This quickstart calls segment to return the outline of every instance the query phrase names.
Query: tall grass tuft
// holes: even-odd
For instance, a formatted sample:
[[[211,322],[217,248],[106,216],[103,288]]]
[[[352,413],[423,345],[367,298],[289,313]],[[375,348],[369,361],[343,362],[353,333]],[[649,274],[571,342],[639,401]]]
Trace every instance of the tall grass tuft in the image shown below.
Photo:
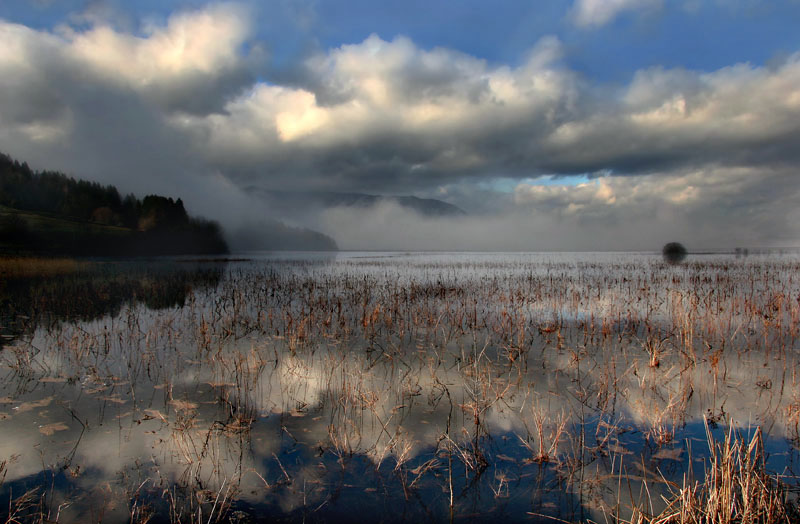
[[[683,486],[661,514],[651,519],[636,519],[651,524],[748,524],[789,523],[797,522],[800,517],[796,501],[789,500],[786,489],[779,480],[766,472],[765,458],[761,428],[757,428],[749,442],[732,425],[723,442],[718,442],[713,438],[706,422],[706,430],[710,456],[704,483],[691,480],[691,474],[684,476]]]

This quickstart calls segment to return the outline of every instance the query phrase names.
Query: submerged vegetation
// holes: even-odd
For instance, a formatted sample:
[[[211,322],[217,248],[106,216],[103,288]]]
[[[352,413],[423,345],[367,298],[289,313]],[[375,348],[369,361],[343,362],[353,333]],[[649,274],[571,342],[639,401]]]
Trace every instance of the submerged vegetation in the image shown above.
[[[334,521],[365,514],[372,521],[508,520],[622,522],[789,522],[795,519],[800,410],[797,343],[800,336],[800,261],[792,257],[699,256],[677,267],[646,255],[373,255],[365,257],[338,255],[199,264],[186,272],[138,267],[139,284],[120,277],[134,267],[108,266],[75,279],[17,279],[12,296],[58,297],[64,308],[35,316],[39,303],[3,313],[20,326],[0,352],[0,464],[0,513],[8,521],[250,522],[283,520]],[[180,290],[181,299],[149,303],[145,298],[160,288]],[[81,314],[83,300],[97,301],[99,314]]]

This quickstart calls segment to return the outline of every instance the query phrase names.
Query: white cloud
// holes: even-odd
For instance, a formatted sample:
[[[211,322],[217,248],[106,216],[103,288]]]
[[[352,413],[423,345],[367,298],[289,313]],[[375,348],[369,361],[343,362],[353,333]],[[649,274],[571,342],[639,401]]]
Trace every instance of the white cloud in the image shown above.
[[[408,170],[431,169],[449,171],[485,166],[487,161],[478,147],[471,147],[469,142],[482,140],[490,133],[503,133],[509,128],[534,124],[546,126],[576,97],[571,73],[552,67],[561,46],[553,37],[544,38],[532,51],[527,61],[518,68],[490,67],[482,60],[447,49],[422,50],[404,37],[387,42],[374,35],[359,44],[346,45],[310,59],[306,65],[307,81],[304,87],[284,87],[259,83],[242,96],[228,103],[223,113],[188,119],[182,116],[172,121],[177,127],[209,137],[207,152],[225,157],[254,153],[266,161],[275,156],[274,148],[290,151],[311,149],[316,152],[355,147],[367,149],[374,140],[398,141],[398,147],[384,153],[408,163]],[[405,148],[410,157],[403,158]]]
[[[733,200],[761,218],[752,223],[769,230],[765,202],[736,192],[772,199],[782,207],[773,217],[788,214],[797,183],[785,171],[800,161],[800,54],[791,55],[778,67],[759,67],[744,63],[708,72],[653,67],[636,73],[632,81],[615,92],[591,86],[560,63],[561,44],[554,36],[541,39],[518,67],[495,64],[446,48],[423,49],[404,36],[388,41],[374,35],[361,42],[317,53],[299,67],[291,82],[256,81],[244,49],[253,48],[245,12],[235,5],[226,4],[172,16],[164,26],[153,26],[142,36],[99,23],[84,30],[39,31],[0,20],[0,141],[7,152],[41,167],[60,169],[136,191],[195,195],[186,203],[221,216],[218,200],[241,202],[240,187],[257,186],[273,189],[319,189],[431,195],[440,187],[465,187],[498,176],[519,180],[545,174],[606,173],[637,176],[609,178],[574,188],[518,187],[514,196],[519,207],[536,204],[539,222],[574,220],[571,232],[583,239],[579,226],[592,218],[612,224],[658,209],[664,214],[736,212],[728,203]],[[473,202],[466,191],[452,191],[453,202]],[[508,206],[512,198],[480,199]],[[522,220],[518,209],[502,215]],[[778,188],[774,193],[759,188],[770,184]],[[553,214],[545,220],[542,208]]]
[[[604,25],[612,21],[622,12],[627,11],[658,8],[661,4],[661,0],[577,0],[572,10],[573,21],[579,26],[586,27],[596,27]]]
[[[147,34],[142,37],[119,33],[107,25],[101,25],[84,32],[65,32],[68,44],[68,54],[75,57],[77,61],[89,64],[100,73],[114,78],[123,79],[133,87],[144,86],[189,74],[212,74],[240,60],[239,48],[247,36],[249,29],[242,8],[234,5],[216,5],[201,11],[173,15],[165,27],[150,27]]]
[[[70,105],[68,90],[73,88],[90,89],[102,96],[111,90],[133,93],[162,110],[178,109],[199,112],[222,105],[220,98],[239,91],[242,82],[250,82],[242,49],[250,30],[245,9],[236,4],[217,4],[203,10],[174,14],[163,27],[149,26],[144,36],[119,31],[110,25],[99,22],[84,31],[61,25],[55,33],[33,30],[23,26],[0,21],[0,72],[4,74],[0,81],[10,102],[0,107],[0,119],[11,106],[30,101],[29,88],[47,98],[51,106],[46,112],[53,115],[53,109]],[[31,106],[42,106],[39,100]]]
[[[742,64],[708,73],[657,68],[640,71],[617,99],[593,92],[552,61],[558,56],[558,42],[548,38],[537,46],[529,61],[517,68],[493,67],[472,57],[443,49],[422,50],[403,37],[390,42],[372,36],[360,44],[344,46],[309,60],[306,86],[291,87],[257,84],[251,91],[227,104],[224,113],[172,120],[175,127],[207,139],[202,149],[212,162],[241,157],[275,166],[274,171],[324,172],[345,156],[346,170],[337,171],[336,183],[362,184],[367,176],[379,187],[401,177],[412,184],[499,171],[512,174],[596,172],[605,169],[623,173],[662,170],[674,165],[728,162],[745,165],[781,162],[791,153],[792,137],[800,133],[800,55],[792,56],[780,69],[773,70]]]

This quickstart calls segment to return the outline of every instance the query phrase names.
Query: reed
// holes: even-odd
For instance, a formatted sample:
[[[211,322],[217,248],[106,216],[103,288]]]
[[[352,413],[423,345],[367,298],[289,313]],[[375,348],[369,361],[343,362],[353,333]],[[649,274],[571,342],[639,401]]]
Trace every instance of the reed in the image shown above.
[[[683,485],[673,496],[664,510],[658,515],[645,520],[651,524],[768,524],[797,522],[800,515],[796,501],[790,500],[787,488],[780,479],[767,473],[762,432],[759,425],[749,439],[737,431],[732,421],[723,442],[714,440],[706,420],[706,432],[710,454],[703,481],[694,480],[690,472],[684,476]]]
[[[50,315],[15,319],[26,325],[0,353],[9,408],[0,403],[0,417],[49,416],[63,410],[70,425],[97,439],[112,415],[121,447],[140,439],[147,449],[126,481],[109,480],[109,500],[122,500],[131,522],[166,517],[174,522],[223,521],[241,499],[271,505],[277,517],[325,520],[325,510],[358,488],[376,507],[397,494],[408,507],[427,508],[417,515],[441,520],[436,504],[446,505],[454,520],[530,496],[531,504],[559,502],[558,510],[532,507],[532,512],[585,521],[612,514],[617,522],[767,522],[791,513],[783,485],[767,475],[760,432],[746,441],[734,431],[724,443],[713,443],[707,471],[678,485],[686,425],[708,411],[721,423],[737,405],[757,406],[758,421],[773,421],[773,435],[797,435],[800,402],[792,393],[800,383],[794,345],[800,313],[798,263],[791,260],[711,261],[672,267],[646,260],[581,261],[469,258],[440,260],[423,257],[397,260],[355,259],[326,262],[279,260],[232,266],[204,287],[148,273],[104,316]],[[179,299],[151,305],[136,296],[160,287],[177,288]],[[47,464],[67,465],[82,482],[90,473],[76,461],[48,450]],[[83,295],[75,292],[62,296],[68,310],[80,312]],[[102,281],[90,290],[100,298],[115,292]],[[49,405],[35,395],[47,391]]]

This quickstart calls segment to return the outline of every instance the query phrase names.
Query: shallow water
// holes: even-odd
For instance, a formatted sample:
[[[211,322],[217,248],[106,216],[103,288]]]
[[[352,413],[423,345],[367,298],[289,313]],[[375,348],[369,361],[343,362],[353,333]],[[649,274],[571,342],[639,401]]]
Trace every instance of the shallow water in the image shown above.
[[[762,428],[768,469],[795,487],[798,457],[800,288],[797,257],[698,256],[675,268],[648,253],[517,254],[443,253],[247,254],[247,260],[99,263],[68,277],[4,281],[1,286],[0,413],[0,517],[10,512],[32,520],[41,515],[60,522],[174,521],[345,520],[357,515],[368,521],[515,520],[602,520],[609,515],[629,516],[632,504],[655,513],[689,470],[700,480],[709,454],[706,427],[716,440],[724,438],[731,422],[746,436]]]

